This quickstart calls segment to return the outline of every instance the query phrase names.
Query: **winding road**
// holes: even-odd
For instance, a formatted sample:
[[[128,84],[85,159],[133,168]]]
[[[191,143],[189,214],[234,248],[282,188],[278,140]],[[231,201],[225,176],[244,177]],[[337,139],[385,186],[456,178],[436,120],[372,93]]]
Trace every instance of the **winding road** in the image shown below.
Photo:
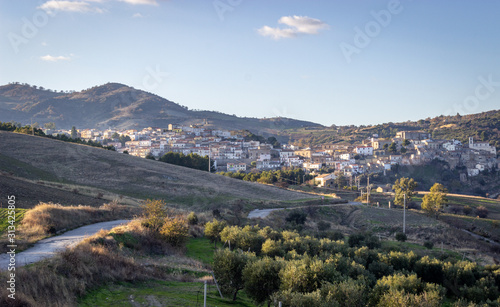
[[[34,246],[16,254],[15,259],[15,266],[18,267],[33,263],[54,256],[57,252],[69,247],[73,247],[85,238],[98,232],[102,229],[109,230],[119,225],[129,222],[129,220],[115,220],[88,225],[66,232],[58,236],[51,237],[38,241]],[[0,270],[7,270],[11,256],[8,254],[2,254],[0,257]]]

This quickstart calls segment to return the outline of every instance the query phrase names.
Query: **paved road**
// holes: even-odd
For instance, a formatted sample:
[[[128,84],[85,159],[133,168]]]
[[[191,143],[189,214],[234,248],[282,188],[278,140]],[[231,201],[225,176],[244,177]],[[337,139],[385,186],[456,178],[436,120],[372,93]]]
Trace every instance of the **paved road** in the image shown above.
[[[256,209],[250,212],[248,216],[248,218],[264,218],[268,216],[272,211],[283,210],[288,208],[275,208],[273,209]],[[355,205],[363,205],[359,202],[348,202],[344,204]],[[341,205],[342,203],[340,204],[334,204],[318,205],[321,206],[334,206]],[[289,209],[302,208],[304,207],[302,207],[293,207]]]
[[[69,231],[61,235],[48,238],[39,241],[32,247],[24,251],[17,254],[15,258],[17,267],[36,262],[46,258],[52,257],[56,252],[76,245],[86,237],[90,236],[98,232],[102,229],[109,230],[121,224],[129,222],[129,220],[116,220],[114,221],[108,221],[85,226]],[[10,258],[10,254],[2,254],[0,257],[0,270],[7,270]]]

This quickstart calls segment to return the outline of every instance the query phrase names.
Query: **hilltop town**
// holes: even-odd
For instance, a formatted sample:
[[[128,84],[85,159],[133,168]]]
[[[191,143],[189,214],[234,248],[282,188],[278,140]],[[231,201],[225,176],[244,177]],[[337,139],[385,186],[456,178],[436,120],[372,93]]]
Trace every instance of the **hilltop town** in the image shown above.
[[[301,148],[297,146],[278,143],[273,137],[274,145],[261,136],[259,140],[249,138],[240,131],[218,130],[195,126],[179,126],[170,124],[165,128],[146,128],[142,130],[109,130],[84,129],[73,132],[80,138],[112,146],[119,152],[141,157],[148,157],[157,159],[168,152],[199,155],[205,157],[209,156],[216,171],[243,172],[273,170],[284,168],[301,168],[310,174],[317,175],[316,182],[319,186],[330,186],[339,173],[349,178],[366,173],[385,173],[397,165],[425,165],[436,159],[447,162],[452,170],[459,166],[464,170],[460,175],[460,181],[466,181],[468,177],[474,177],[484,171],[498,168],[499,161],[495,147],[486,142],[478,142],[471,136],[467,145],[457,140],[433,139],[430,133],[422,131],[401,131],[391,138],[382,139],[375,134],[359,143],[355,144],[342,143],[317,145],[311,148]],[[62,130],[45,130],[46,134],[65,134],[71,137],[72,131]]]

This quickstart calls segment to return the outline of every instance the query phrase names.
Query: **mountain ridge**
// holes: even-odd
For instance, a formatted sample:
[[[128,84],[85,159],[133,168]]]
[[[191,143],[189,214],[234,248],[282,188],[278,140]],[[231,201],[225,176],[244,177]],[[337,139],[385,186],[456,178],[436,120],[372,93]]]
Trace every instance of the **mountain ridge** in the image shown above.
[[[141,128],[153,126],[158,127],[165,127],[169,124],[189,125],[194,124],[214,128],[233,130],[247,129],[257,133],[272,134],[279,130],[302,127],[322,127],[322,125],[312,122],[280,117],[279,118],[263,119],[234,116],[215,111],[201,110],[192,110],[152,93],[147,92],[119,83],[108,83],[79,91],[65,92],[58,92],[27,84],[11,83],[0,87],[0,121],[14,121],[28,123],[32,121],[42,123],[55,122],[57,127],[68,129],[73,126],[80,128]]]

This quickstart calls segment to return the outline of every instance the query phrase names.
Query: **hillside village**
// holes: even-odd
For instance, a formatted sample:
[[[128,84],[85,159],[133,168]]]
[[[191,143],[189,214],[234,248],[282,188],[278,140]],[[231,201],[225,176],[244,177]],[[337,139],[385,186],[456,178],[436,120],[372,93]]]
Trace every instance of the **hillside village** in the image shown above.
[[[300,148],[296,146],[284,144],[277,147],[254,140],[246,140],[244,136],[232,131],[208,129],[197,126],[178,126],[170,124],[167,128],[146,128],[140,131],[136,130],[119,131],[110,129],[103,131],[92,129],[78,130],[78,136],[84,139],[114,146],[117,151],[144,158],[149,155],[158,158],[168,152],[175,152],[187,155],[191,153],[205,157],[209,155],[217,171],[238,172],[248,172],[252,170],[270,170],[284,168],[301,168],[312,174],[319,174],[315,181],[321,186],[329,186],[338,174],[350,177],[365,173],[384,173],[397,164],[404,165],[423,165],[435,159],[446,161],[452,170],[458,166],[465,166],[467,172],[462,173],[460,178],[463,182],[469,177],[477,176],[482,171],[498,168],[499,164],[496,148],[485,142],[478,142],[471,137],[466,145],[457,140],[432,139],[430,133],[419,131],[399,131],[394,138],[380,139],[376,134],[358,144],[343,143],[318,145],[312,148]],[[61,130],[56,131],[46,130],[46,134],[62,134],[71,135],[71,131]]]

